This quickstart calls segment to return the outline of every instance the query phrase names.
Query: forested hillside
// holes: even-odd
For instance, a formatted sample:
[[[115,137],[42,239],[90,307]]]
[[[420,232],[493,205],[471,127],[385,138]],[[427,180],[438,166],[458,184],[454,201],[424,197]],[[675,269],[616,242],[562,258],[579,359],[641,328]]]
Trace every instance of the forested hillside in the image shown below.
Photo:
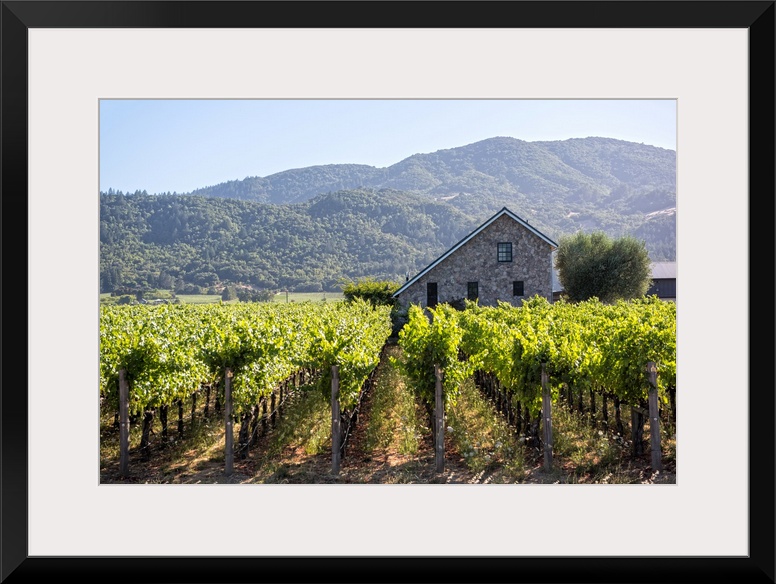
[[[101,288],[103,292],[130,288],[174,288],[196,292],[228,282],[249,284],[257,288],[303,291],[338,290],[343,279],[353,279],[368,275],[382,279],[396,279],[427,264],[477,226],[477,221],[448,204],[394,191],[362,191],[338,192],[320,196],[301,204],[289,205],[260,204],[246,201],[165,195],[101,195]]]
[[[652,261],[675,261],[676,203],[676,153],[671,150],[606,138],[589,138],[550,142],[532,142],[496,137],[465,146],[412,156],[384,169],[358,164],[328,165],[289,170],[266,177],[250,177],[200,189],[189,194],[101,193],[100,252],[100,283],[102,291],[139,288],[173,288],[199,292],[228,283],[241,283],[264,289],[303,291],[338,290],[343,279],[369,277],[396,280],[417,272],[501,208],[505,206],[553,239],[580,230],[601,230],[613,237],[631,235],[644,240]]]

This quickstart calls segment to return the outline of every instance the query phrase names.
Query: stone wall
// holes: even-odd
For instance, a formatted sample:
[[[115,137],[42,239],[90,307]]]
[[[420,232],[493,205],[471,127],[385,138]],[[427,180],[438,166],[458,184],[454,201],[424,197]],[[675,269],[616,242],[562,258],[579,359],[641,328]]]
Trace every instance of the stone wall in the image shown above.
[[[467,282],[478,282],[480,305],[496,306],[497,299],[518,306],[525,300],[537,294],[552,301],[552,247],[544,240],[505,214],[500,217],[425,274],[399,295],[399,300],[405,309],[410,304],[426,305],[428,282],[437,282],[438,302],[452,302],[467,298]],[[498,262],[497,243],[512,242],[512,262]],[[513,281],[523,281],[523,296],[513,296]]]

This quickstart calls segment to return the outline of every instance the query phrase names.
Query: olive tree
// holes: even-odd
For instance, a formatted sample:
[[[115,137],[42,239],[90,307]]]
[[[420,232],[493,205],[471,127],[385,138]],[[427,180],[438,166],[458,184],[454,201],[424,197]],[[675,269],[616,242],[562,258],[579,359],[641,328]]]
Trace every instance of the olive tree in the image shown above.
[[[582,301],[596,297],[602,302],[610,303],[620,299],[630,299],[644,296],[649,288],[651,281],[651,262],[644,242],[631,236],[612,239],[603,232],[594,232],[589,234],[577,233],[560,237],[555,263],[559,279],[569,301]]]

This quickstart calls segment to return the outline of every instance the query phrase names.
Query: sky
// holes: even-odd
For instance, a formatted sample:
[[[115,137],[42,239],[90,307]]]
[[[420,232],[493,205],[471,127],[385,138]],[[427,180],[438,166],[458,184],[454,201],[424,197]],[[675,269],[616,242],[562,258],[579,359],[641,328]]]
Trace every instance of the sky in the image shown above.
[[[248,177],[264,177],[287,170],[327,164],[365,164],[383,169],[412,155],[463,146],[492,137],[511,137],[531,142],[596,136],[619,139],[676,150],[676,100],[565,100],[463,99],[421,100],[350,99],[228,100],[139,100],[111,99],[100,101],[100,190],[145,191],[151,194],[170,192],[186,193],[199,188]]]

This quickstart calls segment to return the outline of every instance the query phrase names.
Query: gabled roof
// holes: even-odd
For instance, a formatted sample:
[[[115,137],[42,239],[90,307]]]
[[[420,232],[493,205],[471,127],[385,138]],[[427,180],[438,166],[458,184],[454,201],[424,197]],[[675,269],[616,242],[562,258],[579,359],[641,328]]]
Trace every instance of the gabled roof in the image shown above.
[[[676,279],[677,276],[676,271],[676,262],[653,262],[651,266],[651,277],[654,279]]]
[[[528,230],[536,235],[549,244],[553,249],[557,249],[558,244],[509,210],[505,206],[503,208],[486,221],[480,226],[452,247],[428,266],[407,282],[391,296],[395,298],[419,279],[469,241],[503,215],[506,215]]]

